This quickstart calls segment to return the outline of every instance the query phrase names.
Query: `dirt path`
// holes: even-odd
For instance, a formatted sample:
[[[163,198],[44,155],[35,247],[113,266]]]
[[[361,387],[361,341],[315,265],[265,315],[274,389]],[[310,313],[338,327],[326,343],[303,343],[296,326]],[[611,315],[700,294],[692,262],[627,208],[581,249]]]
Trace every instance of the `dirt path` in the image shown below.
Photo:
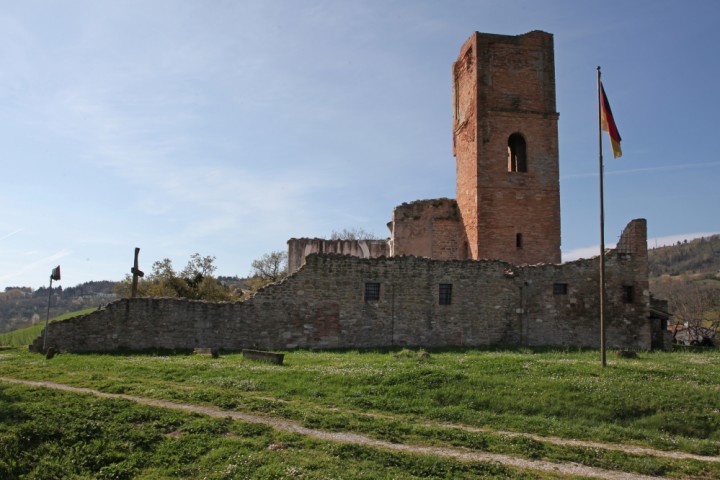
[[[151,406],[197,413],[219,418],[230,418],[244,422],[268,425],[278,430],[297,433],[319,439],[338,442],[360,444],[390,450],[418,454],[436,455],[466,461],[495,462],[512,467],[613,480],[637,480],[661,478],[608,470],[571,463],[555,463],[544,461],[525,459],[508,455],[477,452],[468,449],[458,448],[420,446],[391,443],[352,433],[336,433],[306,428],[293,421],[270,417],[223,410],[213,407],[184,404],[130,395],[106,393],[91,389],[49,382],[42,382],[0,377],[0,381],[94,395],[101,398],[123,399]],[[713,462],[720,462],[720,457],[706,457],[680,452],[667,452],[647,448],[582,441],[515,433],[505,433],[509,435],[525,436],[541,441],[565,445],[619,450],[631,453],[666,457],[694,459]],[[445,424],[444,426],[472,430],[471,428]],[[489,430],[473,429],[484,432]]]

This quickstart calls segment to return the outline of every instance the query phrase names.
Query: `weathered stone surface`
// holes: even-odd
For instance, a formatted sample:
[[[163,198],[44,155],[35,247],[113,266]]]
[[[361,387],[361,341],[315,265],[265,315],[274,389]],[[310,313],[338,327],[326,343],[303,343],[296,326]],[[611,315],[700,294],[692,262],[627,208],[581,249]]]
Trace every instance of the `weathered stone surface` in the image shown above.
[[[247,349],[243,349],[242,352],[243,358],[270,363],[277,365],[282,365],[284,360],[284,354],[280,353]]]
[[[219,350],[215,348],[214,348],[197,347],[193,349],[193,353],[197,355],[200,355],[209,356],[213,358],[219,358]]]
[[[443,261],[409,256],[369,259],[333,254],[311,254],[302,268],[282,282],[266,287],[253,297],[238,303],[213,303],[175,299],[143,298],[119,300],[91,314],[50,324],[48,343],[58,351],[107,351],[152,349],[189,349],[211,345],[221,349],[357,348],[391,346],[423,346],[428,347],[502,345],[598,347],[599,342],[597,258],[567,263],[518,266],[499,261]],[[650,349],[652,335],[648,311],[647,256],[643,252],[645,220],[632,221],[621,240],[627,248],[624,252],[610,251],[607,256],[608,302],[606,312],[607,346],[619,349]],[[366,281],[380,283],[380,300],[366,302],[364,295]],[[440,283],[453,285],[450,305],[439,305]],[[623,287],[632,287],[635,293],[631,303],[623,303]],[[553,293],[556,283],[566,284],[566,294]],[[42,334],[30,348],[38,352],[42,347]]]
[[[442,199],[425,200],[402,204],[394,208],[391,226],[391,256],[412,255],[444,260],[457,260],[466,258],[463,248],[464,240],[464,234],[457,203],[454,199],[440,198]]]
[[[389,255],[389,246],[387,240],[331,240],[315,238],[291,238],[288,242],[288,272],[292,273],[298,270],[302,265],[306,256],[312,253],[332,253],[355,256],[361,258],[376,258]]]

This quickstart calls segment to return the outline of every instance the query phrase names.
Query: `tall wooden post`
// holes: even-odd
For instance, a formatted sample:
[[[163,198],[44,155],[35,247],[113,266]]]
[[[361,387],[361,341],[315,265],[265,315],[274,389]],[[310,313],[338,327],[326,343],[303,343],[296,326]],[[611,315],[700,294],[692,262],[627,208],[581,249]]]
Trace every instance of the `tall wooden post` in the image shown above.
[[[135,298],[137,295],[137,287],[139,278],[144,277],[144,273],[139,269],[138,260],[140,248],[136,246],[134,254],[134,265],[131,269],[131,273],[133,274],[132,288],[131,293],[131,298]]]

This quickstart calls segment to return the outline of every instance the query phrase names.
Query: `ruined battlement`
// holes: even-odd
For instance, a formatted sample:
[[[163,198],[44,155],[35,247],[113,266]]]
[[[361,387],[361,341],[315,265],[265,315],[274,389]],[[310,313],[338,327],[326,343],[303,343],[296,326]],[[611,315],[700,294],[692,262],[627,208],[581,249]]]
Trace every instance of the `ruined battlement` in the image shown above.
[[[216,348],[225,349],[359,348],[401,346],[437,347],[504,345],[597,347],[599,342],[597,257],[568,263],[519,266],[497,260],[439,260],[410,256],[367,258],[339,254],[317,253],[307,256],[302,267],[283,281],[266,287],[245,301],[220,303],[176,299],[148,298],[122,299],[88,315],[51,323],[47,342],[58,351],[119,351],[123,350]],[[609,348],[650,349],[653,345],[646,267],[647,258],[638,253],[622,253],[612,249],[605,259],[608,283],[607,334]],[[42,335],[30,347],[37,352],[42,348]]]

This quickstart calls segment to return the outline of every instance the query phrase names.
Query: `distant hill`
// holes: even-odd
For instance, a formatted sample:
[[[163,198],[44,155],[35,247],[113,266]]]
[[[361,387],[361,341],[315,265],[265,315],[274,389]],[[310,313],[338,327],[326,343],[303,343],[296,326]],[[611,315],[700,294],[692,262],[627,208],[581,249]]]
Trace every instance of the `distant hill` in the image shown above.
[[[4,292],[0,292],[0,333],[14,330],[32,325],[44,321],[47,315],[50,292],[48,288],[43,287],[33,291],[31,287],[7,287]],[[92,281],[64,289],[60,286],[52,289],[52,296],[50,312],[50,318],[69,312],[97,307],[110,302],[118,298],[113,292],[113,288],[116,282],[108,281]]]
[[[720,270],[720,234],[688,241],[679,242],[675,245],[655,248],[649,250],[650,277],[659,277],[663,275],[675,276],[685,274],[717,274]]]

